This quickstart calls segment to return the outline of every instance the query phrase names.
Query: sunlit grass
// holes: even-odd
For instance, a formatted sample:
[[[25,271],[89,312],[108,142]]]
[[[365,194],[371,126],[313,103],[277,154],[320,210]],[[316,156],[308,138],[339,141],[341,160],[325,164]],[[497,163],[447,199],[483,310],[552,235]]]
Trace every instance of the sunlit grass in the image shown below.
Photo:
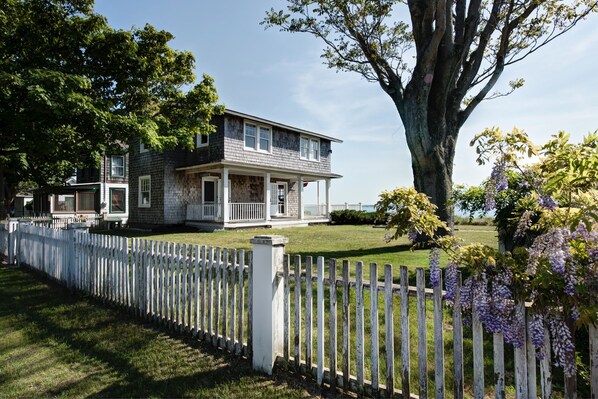
[[[309,397],[319,395],[318,388],[280,374],[272,378],[253,371],[250,362],[202,346],[196,341],[171,335],[139,320],[121,310],[107,307],[93,300],[74,295],[52,283],[40,282],[41,278],[20,270],[1,267],[0,272],[0,378],[0,398],[58,397],[205,397],[232,398]]]

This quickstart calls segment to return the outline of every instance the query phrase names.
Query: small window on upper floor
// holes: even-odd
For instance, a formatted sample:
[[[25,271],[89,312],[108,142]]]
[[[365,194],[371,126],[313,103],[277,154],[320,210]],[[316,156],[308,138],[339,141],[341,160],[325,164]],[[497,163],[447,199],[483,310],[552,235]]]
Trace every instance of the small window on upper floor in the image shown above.
[[[320,160],[320,143],[319,139],[305,137],[301,135],[300,142],[300,158],[305,160],[318,161]]]
[[[124,178],[125,176],[125,158],[124,156],[116,155],[112,155],[111,158],[111,163],[110,176],[113,177],[120,178]]]
[[[204,134],[197,134],[196,137],[196,148],[205,147],[209,145],[209,136]]]
[[[272,129],[269,127],[250,123],[246,122],[244,126],[244,145],[245,149],[253,150],[267,153],[271,153],[272,149]]]

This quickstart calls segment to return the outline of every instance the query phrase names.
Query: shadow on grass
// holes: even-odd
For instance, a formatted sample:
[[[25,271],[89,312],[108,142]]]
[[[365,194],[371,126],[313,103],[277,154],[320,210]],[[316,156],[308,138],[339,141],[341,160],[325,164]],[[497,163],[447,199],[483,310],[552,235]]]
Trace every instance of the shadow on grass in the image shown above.
[[[28,344],[58,346],[54,353],[63,363],[81,366],[92,372],[69,381],[58,381],[41,396],[65,395],[103,397],[179,397],[188,396],[227,397],[294,397],[317,396],[323,393],[313,384],[306,384],[277,373],[272,378],[253,371],[249,361],[216,350],[188,337],[175,336],[131,316],[123,310],[113,307],[107,308],[94,299],[73,295],[63,288],[49,281],[39,282],[44,279],[35,272],[21,269],[9,269],[2,267],[0,271],[0,317],[11,317],[11,330],[18,330],[25,334]],[[2,352],[7,353],[12,348],[4,347]],[[33,366],[26,373],[34,372]]]

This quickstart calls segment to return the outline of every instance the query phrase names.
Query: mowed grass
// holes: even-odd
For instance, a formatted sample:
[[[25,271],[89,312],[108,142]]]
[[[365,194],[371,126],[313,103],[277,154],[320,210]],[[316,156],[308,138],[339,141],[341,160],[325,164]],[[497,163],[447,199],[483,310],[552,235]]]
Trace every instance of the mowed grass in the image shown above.
[[[386,244],[384,237],[387,231],[383,228],[369,226],[331,225],[315,225],[317,226],[286,228],[282,229],[258,229],[214,232],[210,233],[191,231],[162,234],[143,232],[136,230],[115,230],[104,233],[144,238],[153,240],[203,245],[224,248],[251,249],[250,239],[257,235],[282,235],[288,238],[289,242],[285,249],[286,254],[317,257],[322,256],[327,259],[334,258],[340,260],[363,261],[365,265],[374,262],[380,265],[389,264],[396,266],[405,265],[411,268],[428,266],[429,250],[418,250],[412,251],[406,236]],[[458,226],[455,232],[456,236],[462,238],[465,244],[477,242],[497,248],[497,232],[493,226]]]
[[[269,378],[252,370],[250,362],[200,345],[197,341],[170,335],[164,331],[142,322],[122,310],[109,307],[98,302],[69,292],[53,283],[44,281],[42,277],[19,269],[0,267],[0,398],[48,397],[144,397],[269,398],[273,397],[290,398],[312,397],[322,395],[314,384],[304,383],[299,379],[287,378],[282,373]]]

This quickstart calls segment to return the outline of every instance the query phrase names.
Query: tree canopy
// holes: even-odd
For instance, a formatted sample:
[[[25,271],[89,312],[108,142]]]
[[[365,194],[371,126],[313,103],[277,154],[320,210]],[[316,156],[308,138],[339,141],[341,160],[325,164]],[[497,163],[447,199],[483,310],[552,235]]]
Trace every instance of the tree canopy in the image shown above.
[[[493,91],[505,67],[521,60],[569,30],[597,7],[597,1],[583,0],[566,1],[548,0],[530,1],[508,0],[481,1],[477,0],[378,0],[287,0],[287,10],[269,10],[264,22],[268,26],[278,26],[284,31],[311,34],[324,42],[325,46],[322,56],[329,68],[358,73],[369,81],[377,82],[393,101],[404,125],[407,142],[411,153],[415,188],[429,196],[438,207],[438,212],[443,220],[450,220],[453,212],[449,205],[455,144],[460,129],[482,100],[508,94],[523,84],[523,80],[518,79],[510,83],[510,89],[504,92]]]
[[[17,181],[30,180],[42,184],[60,181],[72,174],[73,168],[95,162],[108,151],[117,151],[133,137],[137,137],[156,150],[178,146],[191,147],[195,134],[209,134],[215,128],[209,123],[213,115],[222,112],[212,78],[205,74],[198,84],[194,73],[195,60],[191,52],[174,50],[168,44],[175,37],[169,32],[158,30],[150,25],[129,30],[118,30],[108,26],[107,19],[93,11],[94,0],[0,0],[0,174],[5,186],[0,195],[4,195],[9,187]]]

